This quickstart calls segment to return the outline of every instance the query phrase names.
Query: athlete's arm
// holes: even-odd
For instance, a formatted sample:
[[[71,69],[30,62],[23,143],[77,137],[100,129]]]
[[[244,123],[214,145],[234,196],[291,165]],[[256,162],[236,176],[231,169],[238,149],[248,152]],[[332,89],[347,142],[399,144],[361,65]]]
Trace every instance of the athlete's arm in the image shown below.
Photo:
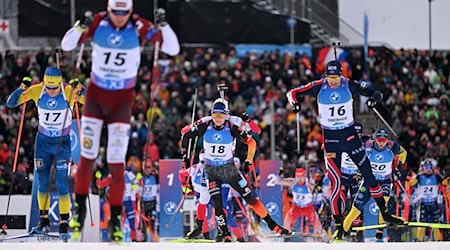
[[[13,91],[8,98],[6,102],[7,107],[12,108],[16,107],[22,104],[26,101],[33,100],[36,104],[38,100],[42,91],[43,85],[41,84],[35,84],[25,90],[25,91],[21,88],[20,87]]]
[[[320,90],[323,81],[321,78],[320,80],[314,81],[309,83],[290,90],[286,95],[290,104],[299,103],[298,97],[307,95],[311,96],[316,97]]]

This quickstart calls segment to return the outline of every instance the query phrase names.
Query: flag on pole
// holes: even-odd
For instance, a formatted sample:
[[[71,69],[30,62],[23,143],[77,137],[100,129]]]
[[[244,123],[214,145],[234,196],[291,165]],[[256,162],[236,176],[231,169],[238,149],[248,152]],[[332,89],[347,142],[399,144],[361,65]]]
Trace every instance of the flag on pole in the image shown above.
[[[365,69],[364,69],[367,74],[368,72],[368,68],[367,64],[368,60],[368,41],[369,23],[367,14],[364,14],[364,65]]]

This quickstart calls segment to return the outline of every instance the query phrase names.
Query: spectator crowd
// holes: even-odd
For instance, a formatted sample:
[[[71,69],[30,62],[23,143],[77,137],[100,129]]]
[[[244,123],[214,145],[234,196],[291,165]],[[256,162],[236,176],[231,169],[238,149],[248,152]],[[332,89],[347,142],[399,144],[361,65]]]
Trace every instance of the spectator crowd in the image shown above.
[[[315,71],[314,58],[298,54],[284,54],[274,51],[261,54],[248,53],[243,57],[237,57],[234,49],[198,48],[171,58],[162,56],[159,61],[160,78],[156,88],[151,88],[153,58],[152,51],[143,51],[133,108],[131,139],[127,158],[140,159],[147,155],[155,166],[159,159],[180,158],[180,129],[191,121],[195,89],[199,90],[195,118],[207,115],[213,102],[219,95],[216,85],[225,84],[229,87],[227,93],[231,113],[237,115],[245,111],[258,123],[263,132],[255,137],[258,144],[256,160],[271,159],[271,126],[275,127],[275,157],[283,161],[284,171],[291,176],[298,165],[306,164],[324,170],[321,131],[313,99],[305,97],[300,115],[301,127],[301,154],[297,153],[296,115],[291,111],[285,96],[287,90],[320,77]],[[399,136],[397,141],[408,151],[406,170],[417,171],[421,160],[427,156],[438,160],[438,167],[444,175],[450,175],[450,159],[449,154],[450,128],[448,124],[450,120],[450,78],[450,51],[433,51],[403,50],[393,51],[383,48],[372,49],[368,59],[366,74],[361,48],[352,48],[346,61],[351,79],[371,81],[384,95],[384,100],[377,107]],[[33,174],[34,137],[37,129],[37,109],[32,105],[26,106],[25,116],[16,169],[12,169],[17,141],[19,122],[21,118],[21,108],[9,109],[4,106],[9,93],[18,87],[23,76],[30,76],[35,84],[41,83],[44,68],[56,64],[53,52],[42,50],[38,51],[7,51],[0,56],[0,194],[7,194],[14,176],[13,193],[30,193]],[[71,53],[63,55],[60,65],[67,82],[72,77],[74,66]],[[88,85],[91,60],[86,51],[80,70],[79,79]],[[357,115],[370,112],[362,105]],[[150,124],[152,135],[147,135]]]

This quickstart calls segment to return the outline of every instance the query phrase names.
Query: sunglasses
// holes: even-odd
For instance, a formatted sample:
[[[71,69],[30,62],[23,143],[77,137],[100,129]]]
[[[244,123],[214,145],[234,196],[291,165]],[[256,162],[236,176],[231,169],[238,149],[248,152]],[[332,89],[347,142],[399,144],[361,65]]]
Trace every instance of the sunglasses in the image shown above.
[[[59,88],[59,86],[55,87],[44,87],[48,90],[55,90]]]
[[[381,143],[385,143],[389,140],[387,138],[379,137],[380,138],[376,138],[376,142]]]
[[[337,80],[341,77],[338,76],[327,76],[327,79],[330,80],[336,81]]]
[[[115,14],[113,15],[121,16],[125,16],[129,14],[130,12],[130,10],[111,10],[111,13]]]
[[[221,113],[214,113],[210,116],[212,116],[212,118],[224,118],[227,116],[225,114]]]

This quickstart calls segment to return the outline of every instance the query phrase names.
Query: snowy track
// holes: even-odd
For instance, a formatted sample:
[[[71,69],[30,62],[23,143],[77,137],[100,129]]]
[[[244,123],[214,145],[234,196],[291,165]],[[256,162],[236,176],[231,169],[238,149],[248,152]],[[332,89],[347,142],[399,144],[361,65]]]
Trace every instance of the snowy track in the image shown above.
[[[238,243],[130,243],[122,245],[117,245],[109,243],[50,243],[0,243],[0,249],[11,250],[27,249],[38,250],[58,249],[71,250],[82,250],[86,249],[105,250],[131,248],[134,250],[184,250],[188,249],[203,250],[234,250],[238,249],[253,250],[302,250],[350,250],[354,249],[375,250],[383,249],[384,250],[398,249],[413,250],[450,250],[450,242],[435,242],[413,243],[335,243],[331,244],[323,243]]]

